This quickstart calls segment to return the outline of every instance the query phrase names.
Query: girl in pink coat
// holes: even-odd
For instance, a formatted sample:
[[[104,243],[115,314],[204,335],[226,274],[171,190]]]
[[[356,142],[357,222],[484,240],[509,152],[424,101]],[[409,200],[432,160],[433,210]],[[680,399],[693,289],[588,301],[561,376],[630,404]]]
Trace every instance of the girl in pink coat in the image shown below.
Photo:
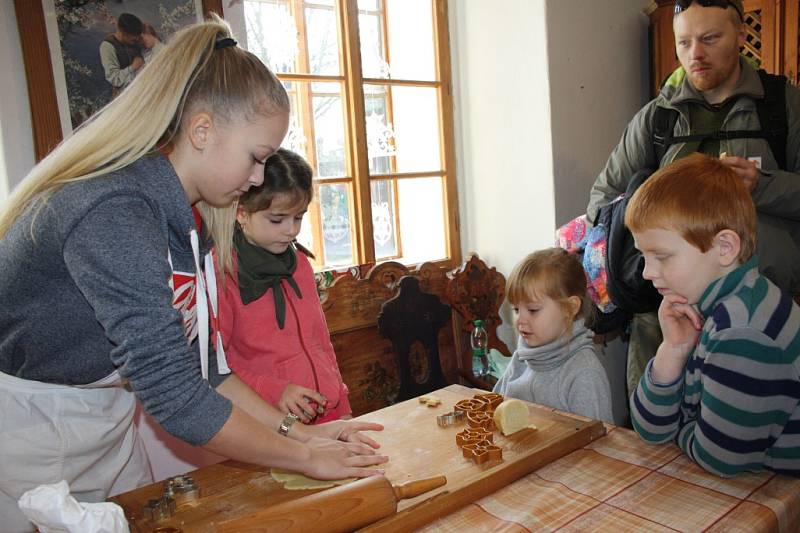
[[[305,423],[317,423],[351,417],[348,390],[342,380],[316,287],[313,270],[307,256],[311,254],[295,241],[313,194],[312,169],[299,155],[284,149],[280,149],[265,162],[265,179],[261,186],[251,188],[240,197],[234,239],[234,271],[220,282],[219,327],[229,365],[239,377],[267,401],[286,414],[292,413]]]

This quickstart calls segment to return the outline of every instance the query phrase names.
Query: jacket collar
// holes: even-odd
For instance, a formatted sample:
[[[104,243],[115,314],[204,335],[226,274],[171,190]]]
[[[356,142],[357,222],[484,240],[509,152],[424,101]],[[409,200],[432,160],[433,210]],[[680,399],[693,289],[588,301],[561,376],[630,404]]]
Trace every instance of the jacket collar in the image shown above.
[[[682,66],[677,68],[668,79],[663,88],[661,93],[671,107],[692,102],[706,103],[703,95],[692,86]],[[746,58],[740,56],[739,61],[741,69],[741,74],[737,84],[732,93],[731,98],[744,95],[757,99],[763,99],[765,92],[757,71]]]
[[[712,282],[702,295],[698,303],[699,310],[705,318],[709,317],[720,302],[739,291],[744,286],[752,282],[752,279],[758,275],[757,267],[758,263],[757,257],[753,256],[746,262],[728,274]]]

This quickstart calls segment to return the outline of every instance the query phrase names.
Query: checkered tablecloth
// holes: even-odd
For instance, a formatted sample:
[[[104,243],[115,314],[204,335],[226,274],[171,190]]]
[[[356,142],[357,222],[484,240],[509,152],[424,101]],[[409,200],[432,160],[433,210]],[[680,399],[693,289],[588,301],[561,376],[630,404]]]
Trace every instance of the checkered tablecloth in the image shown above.
[[[608,435],[524,477],[496,492],[426,526],[422,531],[464,533],[470,531],[514,532],[535,531],[636,531],[659,532],[663,531],[766,532],[800,532],[800,480],[770,473],[746,474],[730,479],[717,477],[704,471],[693,463],[673,444],[654,446],[643,443],[633,431],[608,425]]]

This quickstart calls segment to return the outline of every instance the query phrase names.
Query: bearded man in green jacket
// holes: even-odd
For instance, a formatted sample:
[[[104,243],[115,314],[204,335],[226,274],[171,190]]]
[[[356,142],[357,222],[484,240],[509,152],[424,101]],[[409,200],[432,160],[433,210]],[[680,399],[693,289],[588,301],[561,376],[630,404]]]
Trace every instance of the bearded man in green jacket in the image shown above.
[[[676,0],[673,22],[677,55],[681,65],[665,83],[659,95],[638,112],[626,128],[619,143],[592,187],[587,212],[589,220],[595,220],[598,210],[625,191],[630,178],[641,168],[667,165],[675,160],[697,151],[720,158],[736,172],[752,194],[758,214],[757,249],[760,271],[783,290],[795,294],[800,293],[800,89],[785,83],[785,109],[787,128],[784,157],[776,157],[767,139],[754,137],[726,138],[725,132],[758,131],[762,129],[757,103],[765,98],[765,89],[758,71],[739,53],[746,36],[741,0]],[[661,339],[656,312],[634,315],[628,351],[627,383],[629,394],[635,390],[645,365],[654,355]],[[658,108],[673,110],[678,114],[672,132],[675,137],[709,135],[699,140],[680,142],[667,146],[659,161],[653,139],[654,121]]]

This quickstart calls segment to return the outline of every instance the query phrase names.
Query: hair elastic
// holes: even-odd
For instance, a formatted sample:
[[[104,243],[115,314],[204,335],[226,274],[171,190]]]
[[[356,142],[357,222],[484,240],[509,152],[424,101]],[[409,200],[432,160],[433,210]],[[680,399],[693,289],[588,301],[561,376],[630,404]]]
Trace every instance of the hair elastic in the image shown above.
[[[219,50],[225,48],[235,46],[237,45],[237,41],[230,37],[226,37],[216,41],[214,46],[215,50]]]

